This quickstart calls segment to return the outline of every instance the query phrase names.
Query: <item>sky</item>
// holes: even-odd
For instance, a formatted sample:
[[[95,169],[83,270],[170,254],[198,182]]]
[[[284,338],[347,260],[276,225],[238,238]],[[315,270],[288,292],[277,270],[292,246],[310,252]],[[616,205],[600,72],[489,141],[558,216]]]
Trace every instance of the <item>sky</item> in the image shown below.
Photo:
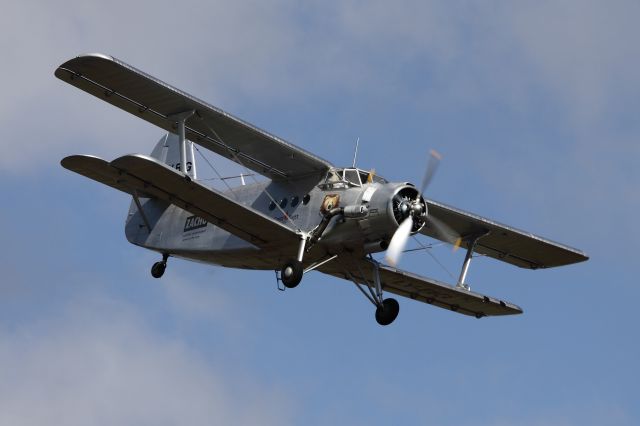
[[[634,312],[640,291],[634,280],[639,209],[640,112],[640,3],[633,1],[399,1],[228,1],[28,1],[6,3],[0,16],[1,89],[0,222],[0,424],[30,425],[323,424],[554,425],[634,425],[640,423],[638,392],[640,348]],[[519,304],[524,315],[478,320],[402,299],[400,315],[390,327],[376,325],[372,307],[351,284],[316,272],[308,274],[296,289],[278,292],[272,271],[241,271],[171,259],[165,277],[155,281],[148,272],[158,255],[127,243],[123,228],[129,197],[63,169],[58,162],[67,155],[86,152],[109,160],[131,152],[149,153],[163,131],[54,78],[56,66],[87,51],[107,53],[339,165],[350,165],[355,139],[360,138],[359,167],[375,170],[390,180],[420,182],[431,147],[444,156],[427,196],[584,250],[591,258],[587,263],[541,271],[524,270],[486,258],[474,259],[468,280],[473,290]],[[403,256],[401,268],[451,282],[464,255],[441,245],[431,251],[447,270],[422,251]]]

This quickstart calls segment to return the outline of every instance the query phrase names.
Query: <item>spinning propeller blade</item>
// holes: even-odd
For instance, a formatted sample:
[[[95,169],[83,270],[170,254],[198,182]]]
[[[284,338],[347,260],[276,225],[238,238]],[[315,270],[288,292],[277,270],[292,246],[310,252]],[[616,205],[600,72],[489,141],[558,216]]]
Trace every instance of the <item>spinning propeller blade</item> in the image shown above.
[[[438,235],[442,238],[442,240],[454,246],[454,252],[461,246],[462,240],[456,232],[443,222],[435,217],[431,216],[427,216],[427,220],[433,228]]]
[[[405,247],[410,235],[413,224],[412,216],[408,216],[402,223],[393,235],[386,253],[385,260],[392,266],[396,266]]]
[[[368,175],[367,179],[367,183],[372,183],[375,175],[375,169],[371,169],[371,170]]]
[[[423,195],[426,189],[430,183],[434,176],[439,164],[443,157],[435,150],[431,150],[428,162],[422,182],[420,191],[420,195]]]

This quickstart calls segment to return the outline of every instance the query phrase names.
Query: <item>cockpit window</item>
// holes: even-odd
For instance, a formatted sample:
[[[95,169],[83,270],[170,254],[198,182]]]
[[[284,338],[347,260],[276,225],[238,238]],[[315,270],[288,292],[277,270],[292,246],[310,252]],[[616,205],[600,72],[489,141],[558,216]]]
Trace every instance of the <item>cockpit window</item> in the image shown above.
[[[338,170],[330,170],[328,174],[326,179],[326,183],[333,183],[338,182],[342,180],[342,178],[340,175]]]
[[[344,180],[357,186],[361,186],[361,184],[358,172],[356,169],[345,169],[344,172]]]
[[[373,182],[384,184],[389,182],[384,178],[380,176],[374,174],[373,177]]]
[[[355,186],[359,187],[368,183],[369,174],[372,173],[372,181],[378,183],[388,183],[385,179],[371,172],[359,169],[351,168],[344,169],[338,168],[334,168],[329,171],[324,182],[325,187],[337,189],[338,188],[346,188]]]

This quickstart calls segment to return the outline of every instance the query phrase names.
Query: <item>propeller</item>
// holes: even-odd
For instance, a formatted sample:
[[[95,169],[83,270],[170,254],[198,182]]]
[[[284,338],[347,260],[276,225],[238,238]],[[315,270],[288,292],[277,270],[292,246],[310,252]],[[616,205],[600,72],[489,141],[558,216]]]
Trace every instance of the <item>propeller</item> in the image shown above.
[[[373,169],[371,169],[367,177],[367,179],[366,183],[372,183],[375,176],[376,171],[374,167]]]
[[[440,220],[433,216],[428,216],[426,220],[428,221],[440,239],[448,243],[453,245],[455,251],[460,248],[462,242],[462,238],[452,229],[446,224]]]
[[[411,232],[413,225],[413,221],[412,216],[408,216],[401,224],[394,234],[387,249],[385,260],[392,266],[396,266],[398,263],[402,253],[403,252]]]
[[[409,210],[406,217],[395,232],[389,244],[385,257],[386,262],[393,266],[397,265],[410,237],[414,222],[414,217],[425,220],[429,220],[436,231],[444,239],[452,244],[459,246],[460,243],[457,234],[446,225],[435,218],[427,216],[426,205],[424,212],[419,200],[431,182],[435,174],[442,157],[437,151],[431,149],[420,190],[415,199],[408,202],[401,203],[400,208]]]
[[[436,151],[432,149],[430,152],[430,154],[420,190],[419,196],[423,194],[433,178],[441,160],[442,160],[442,156]]]

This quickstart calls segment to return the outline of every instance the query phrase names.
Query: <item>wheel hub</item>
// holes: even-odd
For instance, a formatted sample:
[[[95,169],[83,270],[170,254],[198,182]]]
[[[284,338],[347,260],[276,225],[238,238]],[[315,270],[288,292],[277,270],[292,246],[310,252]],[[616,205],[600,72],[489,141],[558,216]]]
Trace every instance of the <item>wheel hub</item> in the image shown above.
[[[293,271],[292,267],[288,266],[284,269],[284,276],[288,278],[292,276],[293,272]]]

